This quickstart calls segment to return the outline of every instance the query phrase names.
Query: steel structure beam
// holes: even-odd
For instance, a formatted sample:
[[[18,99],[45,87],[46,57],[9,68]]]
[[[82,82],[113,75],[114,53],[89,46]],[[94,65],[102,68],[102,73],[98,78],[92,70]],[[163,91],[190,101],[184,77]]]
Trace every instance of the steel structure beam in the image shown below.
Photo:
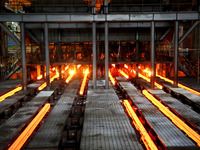
[[[26,53],[25,38],[25,27],[23,22],[21,22],[21,55],[22,59],[21,57],[22,63],[22,80],[23,90],[26,90],[27,88],[27,77],[26,62]]]
[[[165,38],[168,33],[170,32],[171,28],[170,28],[158,39],[161,41]]]
[[[96,53],[96,22],[93,22],[92,25],[92,36],[93,50],[93,88],[95,91],[96,87],[96,79],[97,65],[96,58],[97,60]]]
[[[20,41],[8,28],[2,23],[0,23],[0,25],[5,32],[10,36],[19,47],[21,46],[21,42]]]
[[[105,22],[105,88],[108,89],[109,89],[109,55],[108,40],[108,22]]]
[[[155,63],[155,23],[153,20],[151,23],[151,76],[150,83],[151,89],[154,89],[155,81],[156,72]]]
[[[44,27],[45,39],[45,57],[46,71],[46,76],[47,90],[50,90],[50,65],[49,50],[49,46],[48,31],[48,23],[44,23]]]
[[[38,44],[40,44],[40,43],[34,35],[28,30],[26,30],[26,32],[30,37],[30,38]]]
[[[178,86],[178,52],[179,38],[179,22],[177,21],[175,21],[175,30],[174,28],[175,33],[174,36],[175,34],[174,39],[174,85],[173,86],[177,88]]]
[[[187,37],[194,29],[199,23],[200,21],[199,20],[195,22],[188,30],[180,39],[179,42],[179,46]]]
[[[57,28],[64,29],[90,29],[92,28],[92,24],[86,23],[49,23],[49,29],[59,29]],[[109,24],[109,28],[150,28],[151,24],[150,22],[114,22],[116,23],[110,22]],[[43,28],[43,24],[41,23],[27,23],[26,25],[26,29],[41,29]],[[173,24],[169,22],[155,22],[155,27],[162,28],[166,27],[168,28],[173,26]],[[97,23],[96,28],[104,28],[104,24],[98,24]]]
[[[0,17],[1,21],[4,22],[10,21],[17,22],[67,22],[91,22],[95,21],[102,22],[108,21],[109,22],[122,22],[126,21],[130,22],[147,21],[166,21],[185,20],[200,20],[200,13],[198,12],[172,12],[166,13],[150,13],[146,14],[142,13],[126,14],[1,14]]]

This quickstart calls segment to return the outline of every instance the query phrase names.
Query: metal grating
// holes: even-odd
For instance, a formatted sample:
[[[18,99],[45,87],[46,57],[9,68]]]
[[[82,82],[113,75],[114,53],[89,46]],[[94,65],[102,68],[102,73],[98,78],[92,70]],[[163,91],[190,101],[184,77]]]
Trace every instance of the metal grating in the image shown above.
[[[130,122],[123,109],[117,96],[112,88],[105,90],[103,86],[99,87],[97,82],[97,90],[92,90],[90,86],[87,97],[83,129],[81,140],[81,144],[80,149],[84,150],[105,149],[119,150],[124,149],[128,150],[135,149],[143,149],[141,145],[138,141],[134,130],[130,123]]]
[[[0,149],[2,149],[10,140],[24,125],[32,116],[39,108],[42,104],[44,104],[53,93],[55,91],[41,91],[37,96],[30,101],[28,102],[21,108],[10,118],[3,124],[0,127]],[[56,89],[56,88],[55,84],[53,88]],[[58,84],[57,85],[58,87]]]
[[[200,129],[200,114],[199,114],[192,110],[189,106],[182,103],[176,99],[170,96],[163,91],[157,90],[150,90],[149,88],[149,91],[157,96],[169,106],[182,116],[192,123]]]
[[[28,145],[26,149],[40,149],[44,148],[48,149],[53,148],[58,148],[59,143],[61,139],[62,132],[65,125],[66,119],[67,119],[70,112],[70,110],[79,86],[79,82],[77,81],[72,81],[68,86],[48,116],[40,128],[36,133],[29,144]]]
[[[142,113],[143,114],[145,118],[149,123],[157,134],[161,140],[165,144],[167,148],[172,149],[185,149],[183,148],[190,149],[197,149],[197,146],[182,132],[167,118],[151,103],[140,93],[137,91],[135,91],[136,88],[129,82],[120,82],[120,83],[125,90],[129,89],[128,95],[129,93],[130,95],[134,92],[130,92],[132,91],[136,92],[137,96],[131,96],[131,98],[136,105]]]

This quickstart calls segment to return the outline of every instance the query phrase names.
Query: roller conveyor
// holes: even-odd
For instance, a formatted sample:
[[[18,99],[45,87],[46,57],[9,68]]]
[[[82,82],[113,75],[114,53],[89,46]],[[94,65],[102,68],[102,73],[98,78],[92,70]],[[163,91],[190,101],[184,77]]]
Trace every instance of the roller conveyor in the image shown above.
[[[120,82],[121,86],[127,91],[127,93],[139,109],[141,111],[145,118],[149,123],[157,134],[161,140],[165,145],[168,149],[198,149],[198,147],[182,132],[166,117],[151,103],[140,93],[137,90],[130,82]]]
[[[173,85],[159,78],[155,79],[160,83],[162,84],[174,92],[178,94],[181,94],[182,95],[193,102],[199,105],[200,105],[200,96],[197,95],[186,90],[182,88],[174,88]]]
[[[0,149],[3,149],[10,141],[27,122],[30,121],[33,116],[37,111],[52,95],[57,88],[60,83],[61,82],[56,81],[56,83],[52,84],[52,86],[51,91],[42,91],[34,98],[30,101],[28,102],[21,108],[10,118],[3,124],[0,127]]]
[[[16,79],[18,80],[14,79],[8,79],[10,80],[5,80],[0,82],[0,95],[1,95],[6,92],[7,92],[12,89],[16,87],[21,84],[21,79]]]
[[[75,96],[77,92],[79,86],[79,82],[77,81],[72,81],[74,82],[70,83],[50,113],[46,119],[44,123],[36,133],[26,148],[27,149],[58,149],[59,143],[61,139],[62,132],[65,125],[65,123],[69,115],[72,104]]]
[[[2,117],[7,117],[5,116],[6,114],[4,113],[10,113],[6,111],[12,111],[11,108],[12,106],[14,110],[16,108],[20,105],[20,101],[19,103],[20,100],[24,101],[27,97],[27,95],[28,95],[35,91],[40,84],[42,84],[42,81],[38,81],[36,82],[35,82],[31,84],[30,83],[27,87],[29,88],[25,91],[23,91],[23,90],[16,93],[14,95],[7,98],[1,102],[0,103],[0,113]]]
[[[181,115],[183,117],[189,121],[193,124],[198,128],[200,129],[200,114],[199,114],[191,109],[191,107],[189,107],[189,106],[182,103],[175,98],[172,97],[168,94],[162,90],[151,90],[150,87],[149,83],[148,83],[142,79],[139,79],[139,80],[151,93],[155,95],[159,98],[175,111]]]
[[[124,112],[124,110],[119,101],[118,97],[111,86],[109,90],[105,90],[103,85],[104,85],[103,81],[97,81],[97,90],[92,90],[90,85],[87,96],[87,101],[86,105],[84,122],[80,149],[84,150],[105,149],[110,149],[114,150],[117,149],[119,150],[124,149],[128,150],[137,149],[143,149],[141,145],[137,139],[136,134],[128,118]],[[91,80],[88,84],[91,85]]]

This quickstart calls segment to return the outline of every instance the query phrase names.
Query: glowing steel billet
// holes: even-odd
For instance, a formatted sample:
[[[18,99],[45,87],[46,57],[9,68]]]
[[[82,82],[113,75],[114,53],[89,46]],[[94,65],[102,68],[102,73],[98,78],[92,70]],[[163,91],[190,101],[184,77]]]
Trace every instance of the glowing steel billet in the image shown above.
[[[141,138],[143,142],[148,150],[156,150],[158,149],[153,141],[149,135],[145,128],[141,122],[133,109],[128,101],[129,100],[124,100],[123,105],[125,106],[128,113],[131,118],[132,118],[133,122],[134,125],[136,129],[140,132],[141,136]]]
[[[69,82],[72,78],[75,73],[75,71],[71,71],[70,74],[70,76],[66,79],[66,83],[70,83]]]
[[[12,90],[6,93],[1,96],[0,97],[0,102],[7,98],[8,97],[14,95],[14,94],[22,89],[22,85],[20,85],[18,86]]]
[[[196,142],[199,147],[200,145],[200,135],[191,128],[172,112],[166,107],[158,100],[146,90],[143,90],[142,92],[154,105],[158,107],[160,111],[164,114],[179,128],[183,131],[192,139]]]
[[[47,85],[47,83],[45,81],[43,84],[38,87],[39,92],[40,91],[44,89]],[[54,79],[59,77],[59,74],[54,75],[50,80],[50,84]]]
[[[150,82],[150,79],[139,73],[138,76],[149,82]],[[163,87],[163,86],[159,84],[156,82],[155,81],[155,86],[160,89],[164,88]]]
[[[178,86],[186,90],[199,96],[200,96],[200,92],[197,91],[190,88],[179,83],[178,82]],[[157,76],[166,81],[171,83],[171,84],[175,83],[170,79],[166,78],[159,75],[157,75]]]
[[[86,70],[85,73],[84,77],[80,90],[79,94],[82,95],[83,95],[84,90],[87,78],[87,76],[89,72],[90,71]]]
[[[109,70],[109,77],[111,81],[111,82],[114,86],[116,84],[115,80],[112,76]]]
[[[119,71],[124,77],[128,79],[129,77],[124,71],[120,70]]]
[[[50,107],[50,103],[49,103],[45,104],[45,105],[35,117],[29,124],[25,129],[14,142],[9,148],[8,150],[20,150],[21,148],[25,143],[30,136],[41,121],[47,112],[49,111]]]

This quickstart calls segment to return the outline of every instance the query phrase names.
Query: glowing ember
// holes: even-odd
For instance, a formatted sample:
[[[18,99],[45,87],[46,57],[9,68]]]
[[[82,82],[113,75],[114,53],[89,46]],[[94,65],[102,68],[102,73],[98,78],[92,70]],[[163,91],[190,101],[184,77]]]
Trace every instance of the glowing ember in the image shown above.
[[[65,71],[70,67],[66,66],[65,69]]]
[[[186,90],[199,96],[200,96],[200,92],[199,92],[188,87],[179,83],[178,82],[178,86]],[[157,75],[157,76],[166,81],[171,83],[171,84],[175,83],[173,81],[167,78],[163,77],[159,75]]]
[[[41,75],[37,77],[37,81],[38,80],[42,79],[42,75]]]
[[[54,66],[52,69],[52,71],[55,71],[56,70]]]
[[[85,74],[84,77],[80,90],[79,94],[82,95],[83,95],[84,89],[86,84],[87,76],[89,72],[88,68],[84,73]]]
[[[124,63],[124,67],[128,69],[128,66],[125,64]]]
[[[115,80],[112,76],[109,70],[109,77],[111,81],[111,82],[114,86],[116,84]]]
[[[114,67],[117,65],[113,64],[111,65]]]
[[[196,142],[199,147],[200,145],[200,135],[191,128],[172,112],[166,107],[158,100],[146,90],[143,90],[142,92],[154,105],[158,107],[160,111],[164,114],[179,128],[183,131],[192,139]]]
[[[45,81],[43,84],[38,87],[39,92],[40,91],[44,89],[47,85],[47,83]],[[54,75],[50,80],[50,84],[54,79],[59,77],[59,74]]]
[[[0,97],[0,102],[4,100],[8,97],[13,95],[17,92],[21,90],[22,90],[22,85],[20,85],[18,86],[12,90],[6,93],[1,96]]]
[[[70,71],[70,76],[66,79],[66,83],[70,83],[69,82],[72,78],[75,73],[75,70],[71,70],[73,71]]]
[[[128,113],[131,118],[132,118],[133,122],[134,125],[136,129],[140,132],[141,138],[141,139],[145,145],[148,150],[156,150],[158,149],[155,144],[151,138],[143,125],[133,109],[128,101],[129,100],[124,100],[123,105],[125,106]]]
[[[77,68],[80,68],[81,66],[82,65],[77,65]]]
[[[20,135],[9,148],[8,150],[20,150],[24,144],[31,135],[35,129],[41,121],[45,115],[49,110],[50,108],[50,104],[49,103],[45,104],[45,105],[36,116],[25,129]]]
[[[129,77],[126,73],[121,70],[119,70],[119,71],[124,77],[128,79]]]

